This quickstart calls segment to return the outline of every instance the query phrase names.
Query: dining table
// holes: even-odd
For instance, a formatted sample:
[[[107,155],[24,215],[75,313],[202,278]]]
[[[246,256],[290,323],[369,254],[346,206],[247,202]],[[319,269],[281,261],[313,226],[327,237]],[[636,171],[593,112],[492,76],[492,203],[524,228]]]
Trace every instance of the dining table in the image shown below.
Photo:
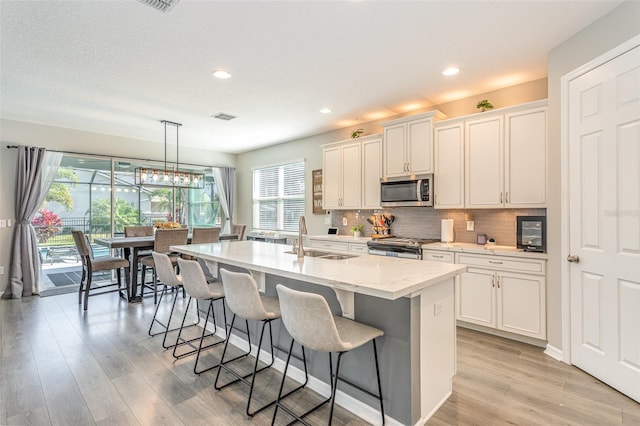
[[[102,238],[97,238],[93,241],[99,245],[107,247],[110,249],[122,249],[124,258],[130,260],[130,266],[126,272],[126,283],[129,297],[128,301],[131,303],[138,303],[142,301],[142,296],[138,294],[138,263],[141,252],[153,250],[154,246],[155,236],[142,236],[140,237],[124,237]],[[238,234],[222,234],[219,238],[221,241],[230,240],[238,240]],[[191,242],[191,236],[189,235],[188,241]]]

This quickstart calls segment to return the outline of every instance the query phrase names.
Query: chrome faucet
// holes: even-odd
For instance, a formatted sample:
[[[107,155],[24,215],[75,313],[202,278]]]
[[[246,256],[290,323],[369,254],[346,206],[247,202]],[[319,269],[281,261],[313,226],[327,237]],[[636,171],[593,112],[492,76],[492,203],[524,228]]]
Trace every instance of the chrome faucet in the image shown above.
[[[305,254],[303,246],[303,235],[307,234],[306,222],[305,218],[302,214],[299,219],[299,229],[298,238],[297,243],[298,241],[297,250],[294,245],[294,251],[296,251],[298,259],[303,259]]]

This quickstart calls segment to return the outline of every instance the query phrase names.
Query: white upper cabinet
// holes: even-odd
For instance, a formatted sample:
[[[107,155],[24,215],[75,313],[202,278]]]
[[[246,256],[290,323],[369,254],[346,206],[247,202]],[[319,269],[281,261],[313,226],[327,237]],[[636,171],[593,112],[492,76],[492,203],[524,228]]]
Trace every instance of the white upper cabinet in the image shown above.
[[[361,190],[361,165],[360,142],[352,142],[323,149],[323,209],[344,209],[359,208],[360,204]]]
[[[523,207],[546,207],[547,143],[547,116],[546,107],[505,115],[505,206],[514,208]]]
[[[331,210],[344,209],[359,209],[364,208],[371,209],[380,208],[380,181],[382,168],[381,147],[381,139],[379,134],[356,139],[338,142],[323,146],[323,209]]]
[[[434,184],[434,208],[463,208],[465,200],[464,197],[464,122],[444,126],[437,126],[435,130],[434,146],[434,167],[435,171]]]
[[[361,209],[376,209],[380,208],[380,180],[382,176],[382,140],[378,136],[377,138],[368,140],[363,140],[361,145],[362,165],[362,202]]]
[[[465,186],[465,204],[467,208],[492,208],[503,207],[504,196],[503,185],[503,115],[479,120],[465,122],[465,151],[466,155]]]
[[[464,208],[533,208],[546,207],[547,135],[546,100],[483,113],[482,118],[468,119],[464,121],[465,160],[464,175]],[[437,173],[435,178],[437,188],[439,177]]]
[[[383,145],[383,177],[403,176],[433,173],[433,121],[444,117],[438,110],[426,113],[382,123],[384,128]]]

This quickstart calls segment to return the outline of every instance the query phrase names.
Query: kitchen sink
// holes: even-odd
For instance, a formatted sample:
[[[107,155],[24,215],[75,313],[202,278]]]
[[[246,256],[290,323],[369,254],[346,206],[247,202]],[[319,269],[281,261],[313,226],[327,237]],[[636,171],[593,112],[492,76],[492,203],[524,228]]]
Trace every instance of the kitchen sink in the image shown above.
[[[343,260],[352,258],[358,255],[343,254],[326,252],[324,251],[310,250],[305,249],[305,257],[316,257],[324,259],[337,260]],[[285,253],[290,254],[298,254],[291,250],[289,251],[285,251]]]

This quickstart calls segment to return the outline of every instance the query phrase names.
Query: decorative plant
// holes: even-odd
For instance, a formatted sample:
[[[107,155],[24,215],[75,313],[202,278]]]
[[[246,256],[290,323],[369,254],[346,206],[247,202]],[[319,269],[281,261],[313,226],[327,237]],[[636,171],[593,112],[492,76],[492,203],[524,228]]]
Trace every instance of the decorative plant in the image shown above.
[[[356,233],[362,233],[363,229],[364,229],[364,225],[362,224],[357,224],[351,227],[351,232]]]
[[[354,130],[351,134],[352,139],[355,139],[360,137],[360,135],[365,131],[362,129],[356,129],[358,130]]]
[[[38,212],[39,216],[37,216],[33,219],[32,224],[35,227],[38,241],[40,244],[44,244],[48,240],[56,234],[61,232],[61,227],[63,224],[62,219],[55,213],[49,210],[43,208]]]
[[[493,105],[486,99],[479,102],[478,101],[477,108],[479,109],[483,112],[489,109],[493,109]]]

